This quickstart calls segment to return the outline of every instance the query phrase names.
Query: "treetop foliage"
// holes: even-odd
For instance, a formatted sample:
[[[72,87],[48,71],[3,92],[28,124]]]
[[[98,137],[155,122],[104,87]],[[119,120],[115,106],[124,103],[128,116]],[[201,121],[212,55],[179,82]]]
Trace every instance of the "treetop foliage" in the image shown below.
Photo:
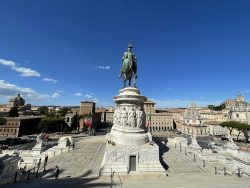
[[[225,108],[225,104],[223,103],[222,103],[218,106],[212,105],[208,105],[208,108],[212,110],[219,111],[223,110]]]
[[[6,119],[2,117],[0,117],[0,125],[4,125],[6,123]]]
[[[239,130],[250,130],[250,125],[243,123],[235,121],[226,121],[228,122],[224,122],[220,124],[222,127],[233,128]]]

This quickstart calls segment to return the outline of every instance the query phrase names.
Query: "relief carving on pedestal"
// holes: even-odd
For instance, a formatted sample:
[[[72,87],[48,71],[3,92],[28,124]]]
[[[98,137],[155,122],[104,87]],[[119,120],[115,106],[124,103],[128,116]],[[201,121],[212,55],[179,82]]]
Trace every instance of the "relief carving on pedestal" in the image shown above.
[[[156,155],[152,153],[151,153],[143,153],[139,155],[139,163],[155,163],[159,160],[155,157]]]
[[[122,107],[121,114],[121,124],[122,126],[126,126],[128,121],[128,112],[126,108],[127,107]]]
[[[126,153],[118,153],[114,151],[110,153],[107,161],[110,163],[113,162],[119,162],[123,163],[125,161],[125,157]]]
[[[139,152],[139,148],[135,146],[130,146],[127,151],[128,154],[135,154]]]
[[[114,120],[114,125],[117,126],[122,126],[134,128],[143,128],[143,124],[144,126],[146,122],[146,117],[145,113],[140,106],[138,107],[132,107],[134,106],[126,107],[121,107],[117,106],[114,112],[113,118]]]
[[[136,113],[133,107],[130,107],[128,113],[128,126],[133,128],[136,127]]]
[[[137,126],[138,128],[142,127],[143,123],[143,110],[142,112],[141,107],[138,107],[136,111]]]

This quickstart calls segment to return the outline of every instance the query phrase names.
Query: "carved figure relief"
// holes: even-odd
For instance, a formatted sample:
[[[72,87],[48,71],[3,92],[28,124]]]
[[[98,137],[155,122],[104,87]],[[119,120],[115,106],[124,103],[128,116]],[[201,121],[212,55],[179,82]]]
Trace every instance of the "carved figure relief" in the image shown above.
[[[122,153],[121,155],[120,153],[118,154],[117,155],[114,160],[115,162],[124,163],[125,159],[126,153]]]
[[[116,112],[116,123],[117,125],[121,125],[121,112],[120,107],[117,107]]]
[[[132,128],[142,128],[144,124],[145,126],[146,121],[146,117],[145,113],[140,106],[138,107],[132,107],[134,106],[126,107],[125,106],[123,107],[117,106],[114,112],[113,118],[114,120],[114,125],[117,126],[128,126]]]
[[[121,122],[120,118],[121,120],[121,112],[120,107],[117,107],[114,112],[113,118],[114,120],[114,125],[120,125],[120,120]]]
[[[130,107],[128,114],[128,122],[129,126],[133,128],[136,127],[136,113],[133,107]]]
[[[142,153],[144,154],[140,154],[139,159],[139,163],[150,163],[148,162],[153,163],[157,163],[158,159],[157,161],[157,155],[156,155],[152,153]]]
[[[142,126],[143,122],[143,110],[142,112],[141,107],[138,107],[136,111],[137,126],[139,128]]]
[[[117,109],[116,109],[115,109],[114,113],[113,118],[114,125],[117,125],[117,110],[119,108],[118,106]]]
[[[111,151],[113,152],[110,152],[108,157],[107,160],[108,161],[111,163],[112,162],[114,162],[123,163],[125,160],[126,153],[122,152],[124,153],[119,153],[115,151]]]
[[[106,161],[113,162],[117,156],[117,152],[113,151],[109,153],[108,160]]]
[[[128,113],[126,107],[123,107],[121,113],[121,125],[126,126],[128,121]]]
[[[138,153],[139,149],[138,147],[132,146],[128,148],[127,153],[130,154],[134,154]]]

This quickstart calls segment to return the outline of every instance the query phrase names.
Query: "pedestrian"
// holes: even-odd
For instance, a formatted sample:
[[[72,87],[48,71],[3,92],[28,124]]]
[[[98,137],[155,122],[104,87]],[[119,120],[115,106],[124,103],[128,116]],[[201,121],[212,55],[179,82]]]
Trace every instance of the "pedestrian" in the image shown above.
[[[47,164],[48,160],[48,155],[46,155],[44,161],[45,164]]]
[[[44,161],[44,168],[43,172],[47,171],[46,170],[46,166],[48,161],[48,156],[46,154]]]
[[[75,144],[73,142],[72,147],[73,151],[75,148]]]
[[[55,179],[58,179],[59,173],[59,168],[56,164],[54,171],[54,173]]]
[[[36,177],[38,177],[38,173],[41,163],[41,158],[40,158],[37,164]]]
[[[37,164],[37,169],[39,170],[41,163],[41,158],[40,158]]]

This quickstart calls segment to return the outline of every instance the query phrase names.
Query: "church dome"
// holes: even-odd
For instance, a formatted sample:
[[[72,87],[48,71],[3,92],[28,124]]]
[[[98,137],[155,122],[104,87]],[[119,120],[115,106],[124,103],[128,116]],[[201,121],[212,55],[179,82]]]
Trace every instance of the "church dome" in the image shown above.
[[[20,104],[18,105],[24,105],[25,103],[25,101],[20,95],[19,93],[17,96],[10,99],[9,102],[16,102]]]

